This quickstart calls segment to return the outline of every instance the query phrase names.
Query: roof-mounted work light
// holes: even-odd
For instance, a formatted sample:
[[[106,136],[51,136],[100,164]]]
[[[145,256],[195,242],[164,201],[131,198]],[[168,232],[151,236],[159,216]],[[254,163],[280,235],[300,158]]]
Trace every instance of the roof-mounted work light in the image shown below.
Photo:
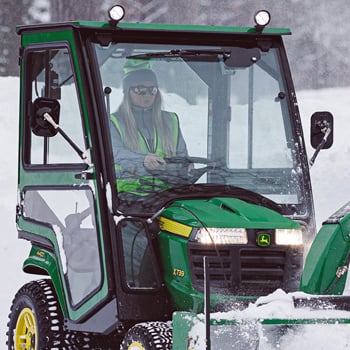
[[[116,26],[120,20],[124,17],[125,13],[125,10],[123,6],[119,5],[114,5],[108,10],[108,14],[110,19],[109,22],[112,26]]]
[[[271,19],[271,17],[270,13],[266,10],[261,10],[257,12],[256,13],[254,17],[254,18],[256,25],[255,27],[258,32],[262,32],[265,26],[269,24]]]

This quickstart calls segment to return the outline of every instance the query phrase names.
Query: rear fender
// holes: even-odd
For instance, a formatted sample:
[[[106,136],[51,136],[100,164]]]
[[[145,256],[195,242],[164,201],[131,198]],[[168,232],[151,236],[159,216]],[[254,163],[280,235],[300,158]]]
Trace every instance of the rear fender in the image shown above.
[[[48,275],[51,279],[53,283],[64,317],[67,317],[67,310],[61,280],[59,273],[58,262],[55,256],[48,250],[32,246],[29,256],[23,263],[23,271],[30,274],[44,275]]]

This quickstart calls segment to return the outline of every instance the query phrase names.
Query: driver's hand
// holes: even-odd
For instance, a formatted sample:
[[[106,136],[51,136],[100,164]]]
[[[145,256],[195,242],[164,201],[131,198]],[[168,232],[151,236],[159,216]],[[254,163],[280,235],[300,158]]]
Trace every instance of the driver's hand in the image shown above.
[[[165,164],[166,163],[164,159],[155,154],[149,153],[145,156],[144,161],[144,165],[147,169],[154,170],[159,168],[160,166]]]

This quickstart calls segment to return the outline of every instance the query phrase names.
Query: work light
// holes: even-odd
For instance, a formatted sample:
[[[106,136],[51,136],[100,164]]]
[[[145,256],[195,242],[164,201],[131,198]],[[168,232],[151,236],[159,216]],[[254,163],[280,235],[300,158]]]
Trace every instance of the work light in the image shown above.
[[[261,32],[264,28],[267,24],[268,25],[271,19],[271,17],[270,13],[266,10],[261,10],[257,12],[256,13],[254,17],[254,18],[256,25],[255,27],[258,32]]]
[[[108,11],[110,21],[109,21],[111,25],[116,26],[119,21],[124,17],[125,13],[123,6],[119,5],[113,5]]]

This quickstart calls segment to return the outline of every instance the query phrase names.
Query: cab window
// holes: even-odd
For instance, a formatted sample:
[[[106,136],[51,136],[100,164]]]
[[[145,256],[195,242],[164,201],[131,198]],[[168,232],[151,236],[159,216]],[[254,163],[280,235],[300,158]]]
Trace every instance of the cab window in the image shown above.
[[[68,47],[52,47],[50,48],[28,49],[26,55],[25,61],[27,101],[26,106],[27,110],[25,114],[25,123],[32,123],[35,117],[37,112],[34,107],[35,101],[39,98],[45,98],[54,100],[59,102],[60,115],[59,126],[73,141],[80,149],[86,149],[84,142],[84,136],[76,86]],[[36,135],[30,127],[27,127],[28,133],[25,148],[25,156],[26,164],[39,165],[61,164],[82,163],[82,160],[65,139],[58,133],[54,137],[40,136]]]

